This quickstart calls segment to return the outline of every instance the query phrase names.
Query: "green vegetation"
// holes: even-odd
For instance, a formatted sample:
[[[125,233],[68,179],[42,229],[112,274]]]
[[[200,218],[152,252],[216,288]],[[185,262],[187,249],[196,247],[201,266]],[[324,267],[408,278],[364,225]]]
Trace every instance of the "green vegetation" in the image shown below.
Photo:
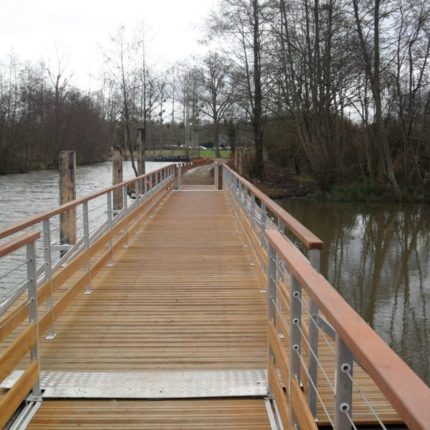
[[[148,150],[144,153],[149,157],[154,156],[161,156],[159,155],[168,156],[182,156],[186,155],[185,150],[183,149],[175,149],[171,150]],[[215,149],[201,149],[198,152],[199,156],[203,158],[215,158]],[[225,158],[227,159],[231,157],[231,150],[220,150],[220,154],[221,158]],[[137,157],[137,154],[134,155]]]
[[[215,150],[213,149],[201,149],[200,152],[200,157],[205,158],[215,158]],[[220,150],[220,154],[221,158],[230,158],[231,154],[231,151],[229,150]]]
[[[365,177],[359,177],[347,184],[337,185],[332,188],[327,197],[331,200],[342,202],[346,202],[355,201],[364,202],[379,201],[384,199],[384,189]]]

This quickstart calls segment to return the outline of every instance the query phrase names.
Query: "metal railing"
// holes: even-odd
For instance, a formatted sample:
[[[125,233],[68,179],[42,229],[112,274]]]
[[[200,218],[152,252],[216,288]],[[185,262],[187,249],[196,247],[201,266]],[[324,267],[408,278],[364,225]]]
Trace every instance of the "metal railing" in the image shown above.
[[[363,320],[319,273],[321,241],[289,214],[255,187],[228,167],[223,167],[223,182],[246,235],[267,282],[269,357],[268,369],[269,393],[275,404],[279,419],[284,428],[317,429],[317,424],[328,426],[337,430],[356,429],[359,425],[372,423],[376,427],[384,429],[390,424],[403,422],[412,429],[428,429],[430,421],[430,390],[418,377]],[[387,415],[387,405],[393,412]]]
[[[266,282],[270,279],[272,267],[267,263],[268,251],[266,228],[273,228],[288,240],[293,240],[306,258],[308,258],[313,267],[318,271],[320,270],[320,255],[323,243],[318,237],[304,226],[296,219],[247,180],[227,166],[223,165],[223,180],[224,186],[231,194],[233,203],[237,211],[242,214],[243,227],[248,234],[248,238],[261,271],[266,275]],[[317,324],[309,326],[309,340],[314,349],[318,348],[318,326],[322,327],[326,332],[333,336],[334,331],[328,322],[318,314],[318,307],[314,301],[309,300],[309,308]],[[317,387],[311,385],[308,390],[308,403],[312,416],[317,417]],[[318,372],[317,357],[311,355],[307,369],[313,380],[317,380]],[[270,298],[271,289],[269,284],[268,293]],[[285,278],[285,267],[283,273]],[[278,265],[283,263],[278,261]],[[251,230],[254,234],[250,235]]]
[[[143,217],[161,201],[168,191],[175,187],[176,165],[170,165],[102,190],[88,196],[71,201],[55,209],[33,217],[0,231],[0,270],[4,259],[13,254],[15,258],[9,268],[0,272],[0,280],[9,280],[10,294],[0,305],[0,344],[13,334],[15,339],[8,347],[0,352],[0,382],[7,376],[31,349],[31,364],[16,384],[19,395],[13,389],[0,399],[0,428],[4,425],[32,388],[34,396],[40,397],[39,378],[38,339],[45,334],[47,339],[55,338],[55,321],[77,294],[82,291],[86,294],[92,294],[91,280],[102,268],[114,264],[114,254],[121,247],[127,247],[130,235],[139,233]],[[59,243],[57,217],[72,209],[76,214],[76,219],[79,224],[76,244]],[[121,204],[114,208],[113,193],[121,190],[122,194]],[[23,279],[10,277],[21,268],[26,268]],[[38,267],[36,263],[38,254],[42,262]],[[27,328],[23,325],[28,318],[30,324]],[[28,290],[28,301],[23,295]],[[30,388],[25,390],[30,380]]]
[[[41,401],[41,393],[39,381],[40,377],[38,314],[36,282],[36,253],[35,242],[40,236],[40,232],[30,232],[19,236],[14,240],[0,247],[0,258],[5,257],[24,247],[26,251],[24,264],[26,268],[27,278],[25,285],[28,295],[27,302],[24,304],[29,317],[28,324],[23,330],[22,333],[7,346],[0,357],[0,381],[4,380],[19,364],[29,352],[30,354],[30,360],[23,373],[14,385],[4,396],[0,398],[0,428],[4,428],[18,407],[29,394],[31,392],[33,401]]]

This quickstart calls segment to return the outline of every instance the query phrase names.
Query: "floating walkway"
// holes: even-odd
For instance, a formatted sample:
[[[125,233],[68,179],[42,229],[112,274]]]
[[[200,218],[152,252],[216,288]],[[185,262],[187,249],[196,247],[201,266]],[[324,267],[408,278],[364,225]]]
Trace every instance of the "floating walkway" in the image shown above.
[[[407,423],[411,428],[424,429],[430,421],[430,391],[418,378],[358,316],[318,273],[321,241],[266,196],[226,166],[216,167],[214,185],[186,185],[177,167],[168,167],[78,200],[0,232],[0,260],[16,252],[27,266],[27,280],[16,286],[16,294],[1,306],[0,327],[0,424],[9,428],[52,429],[294,429],[336,428],[342,430],[369,424],[383,429],[385,425]],[[61,212],[75,210],[81,238],[59,261],[55,257],[55,222]],[[132,181],[143,192],[133,203],[124,196]],[[111,194],[120,189],[124,194],[122,208],[113,208]],[[41,256],[36,265],[34,255]]]

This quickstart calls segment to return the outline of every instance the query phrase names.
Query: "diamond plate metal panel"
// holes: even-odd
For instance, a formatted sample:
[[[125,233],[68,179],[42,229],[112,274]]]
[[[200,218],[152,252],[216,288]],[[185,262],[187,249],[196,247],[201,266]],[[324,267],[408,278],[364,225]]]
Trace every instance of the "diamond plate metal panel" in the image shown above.
[[[267,374],[265,370],[224,370],[222,371],[165,372],[41,372],[41,387],[43,391],[43,398],[128,398],[151,399],[196,398],[229,397],[267,396]],[[22,372],[15,371],[0,384],[0,388],[11,388]]]

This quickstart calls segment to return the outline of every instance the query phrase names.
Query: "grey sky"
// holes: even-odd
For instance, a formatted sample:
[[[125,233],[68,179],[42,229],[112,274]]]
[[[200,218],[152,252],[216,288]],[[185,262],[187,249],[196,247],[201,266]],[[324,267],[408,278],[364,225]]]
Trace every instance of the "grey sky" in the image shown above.
[[[94,78],[99,75],[102,61],[101,47],[107,44],[109,37],[121,24],[134,29],[140,22],[144,21],[147,35],[147,49],[149,57],[157,63],[164,62],[168,63],[186,58],[194,53],[201,52],[203,48],[197,42],[204,19],[215,4],[217,0],[116,0],[76,0],[67,2],[63,0],[0,0],[1,11],[0,18],[0,59],[4,61],[12,50],[22,60],[38,61],[43,58],[47,62],[55,63],[57,54],[68,59],[68,71],[73,73],[73,82],[81,86],[95,85]]]

